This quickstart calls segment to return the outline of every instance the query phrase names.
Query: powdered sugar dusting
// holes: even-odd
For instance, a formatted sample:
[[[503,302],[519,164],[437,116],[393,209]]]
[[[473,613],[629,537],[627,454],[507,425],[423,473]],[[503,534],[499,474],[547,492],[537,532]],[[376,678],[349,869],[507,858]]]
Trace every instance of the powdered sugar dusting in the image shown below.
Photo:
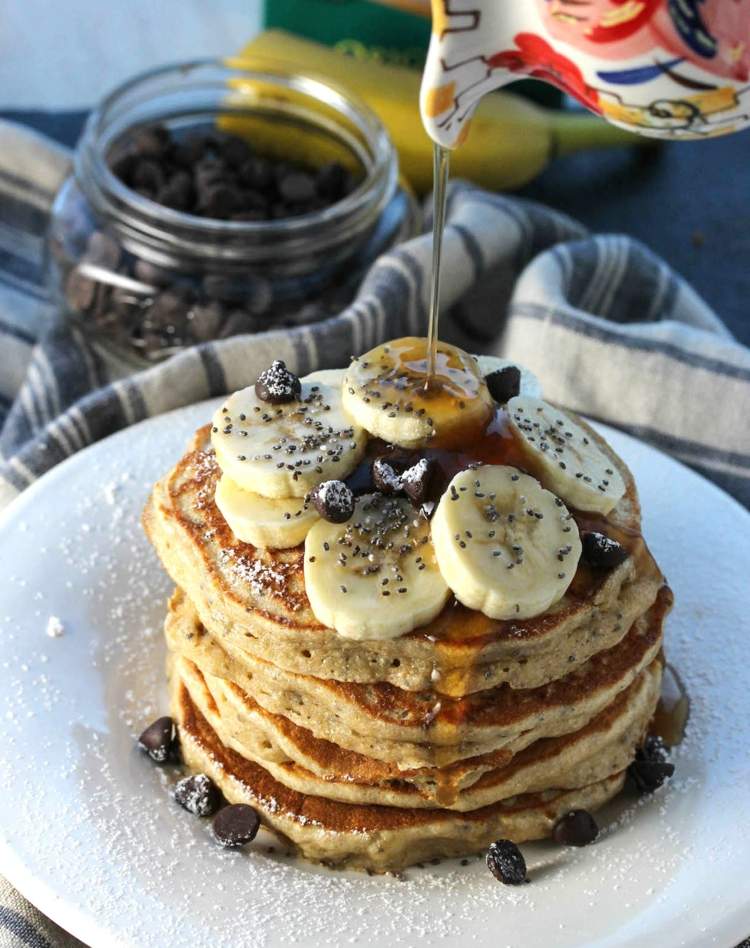
[[[745,674],[746,580],[742,566],[750,557],[750,531],[736,527],[745,515],[697,479],[658,456],[647,463],[626,438],[611,437],[641,477],[648,536],[676,591],[677,606],[668,626],[667,648],[691,695],[692,713],[686,739],[676,754],[677,776],[651,798],[625,797],[602,813],[603,839],[583,850],[562,849],[548,843],[523,846],[533,883],[518,890],[498,885],[478,858],[409,870],[400,878],[331,871],[289,857],[285,846],[264,831],[245,852],[224,852],[211,841],[209,821],[189,815],[170,798],[179,768],[154,766],[133,744],[145,725],[167,710],[160,629],[170,585],[141,534],[138,518],[150,485],[178,455],[192,430],[211,415],[205,405],[122,435],[83,457],[21,504],[0,535],[0,557],[7,566],[0,601],[0,739],[4,752],[0,759],[0,836],[15,858],[2,863],[6,873],[24,865],[28,891],[91,944],[233,946],[384,944],[559,946],[602,943],[618,928],[618,944],[731,945],[749,932],[742,929],[750,855],[740,828],[750,822],[750,713]],[[684,541],[698,509],[711,509],[701,539],[715,555],[699,558],[686,555]],[[62,616],[73,633],[52,644],[40,631],[50,615]],[[131,475],[110,505],[101,486],[117,480],[125,469]],[[235,567],[261,583],[256,571],[281,569],[270,562]],[[55,511],[55,539],[44,529]],[[120,510],[118,531],[109,529],[115,510]]]
[[[63,636],[65,632],[65,628],[61,619],[58,616],[52,615],[48,618],[46,625],[46,635],[51,638],[58,638]]]

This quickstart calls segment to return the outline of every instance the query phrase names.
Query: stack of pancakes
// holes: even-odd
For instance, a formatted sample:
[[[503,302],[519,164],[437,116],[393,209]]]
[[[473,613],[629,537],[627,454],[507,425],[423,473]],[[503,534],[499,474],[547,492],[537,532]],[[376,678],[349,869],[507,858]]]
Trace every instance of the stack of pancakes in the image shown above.
[[[230,802],[252,804],[268,827],[292,842],[306,858],[384,872],[436,857],[469,855],[501,837],[519,842],[549,835],[557,819],[574,808],[595,809],[620,791],[636,747],[642,742],[660,692],[662,627],[672,596],[640,535],[640,512],[632,475],[602,439],[590,432],[625,478],[627,492],[607,518],[576,516],[580,530],[602,528],[628,548],[628,559],[608,571],[580,564],[567,594],[541,616],[521,621],[494,621],[451,600],[433,621],[402,637],[385,640],[350,640],[316,622],[305,593],[302,546],[285,550],[262,549],[237,541],[213,502],[220,473],[206,428],[199,431],[185,456],[155,488],[143,517],[147,533],[177,588],[170,602],[166,624],[172,708],[187,765],[211,776]]]

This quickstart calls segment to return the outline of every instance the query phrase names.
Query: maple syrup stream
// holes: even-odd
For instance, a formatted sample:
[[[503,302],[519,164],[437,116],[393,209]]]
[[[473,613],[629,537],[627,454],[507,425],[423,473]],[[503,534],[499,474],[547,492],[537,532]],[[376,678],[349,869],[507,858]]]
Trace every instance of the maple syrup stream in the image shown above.
[[[450,152],[439,144],[433,144],[433,172],[434,178],[433,201],[433,239],[431,285],[428,328],[427,374],[425,382],[425,389],[429,388],[432,379],[435,373],[437,350],[440,297],[440,278],[443,236],[445,219],[447,188],[449,174]]]

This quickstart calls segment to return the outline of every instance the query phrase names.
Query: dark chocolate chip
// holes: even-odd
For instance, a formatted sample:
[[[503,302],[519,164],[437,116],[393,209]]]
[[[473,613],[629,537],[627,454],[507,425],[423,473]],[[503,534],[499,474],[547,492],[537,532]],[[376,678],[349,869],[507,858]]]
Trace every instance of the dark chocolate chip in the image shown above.
[[[160,159],[169,144],[170,136],[168,130],[162,126],[150,126],[135,130],[130,136],[129,143],[135,153],[141,158]]]
[[[156,763],[163,764],[175,756],[177,736],[175,725],[171,717],[165,716],[156,720],[144,730],[138,739],[138,746],[146,752]]]
[[[191,302],[186,293],[175,287],[161,291],[156,295],[148,312],[148,319],[154,328],[164,328],[168,326],[175,326],[183,321]]]
[[[156,160],[150,159],[143,159],[138,161],[133,172],[132,180],[133,186],[137,189],[151,192],[155,195],[161,189],[165,182],[165,177],[161,166]]]
[[[218,812],[213,821],[212,827],[214,838],[219,845],[228,848],[240,847],[252,841],[257,834],[260,824],[259,816],[253,808],[244,804],[233,804],[225,807]]]
[[[128,147],[113,155],[109,160],[110,168],[113,174],[127,185],[132,183],[132,175],[138,159],[131,147]]]
[[[186,171],[177,171],[157,193],[158,202],[173,209],[186,212],[192,209],[194,198],[194,191],[191,175]]]
[[[302,204],[310,202],[316,196],[315,182],[311,175],[301,171],[286,173],[280,178],[278,186],[281,197],[286,201],[292,204]]]
[[[491,844],[488,850],[486,858],[487,866],[498,881],[508,885],[518,885],[528,882],[527,871],[525,860],[518,846],[508,839],[501,839]]]
[[[207,303],[195,305],[188,314],[190,330],[195,338],[200,341],[206,341],[215,337],[219,330],[223,319],[224,311],[220,303],[213,301]]]
[[[310,494],[310,501],[323,519],[333,523],[343,523],[350,519],[354,511],[354,495],[344,482],[339,480],[330,480],[320,483]]]
[[[331,162],[319,168],[315,181],[317,193],[322,197],[335,202],[345,195],[348,182],[348,174],[345,168],[338,162]]]
[[[591,566],[604,569],[611,569],[623,563],[628,557],[628,550],[618,542],[599,532],[592,531],[583,533],[581,537],[582,545],[582,559]]]
[[[232,302],[239,303],[244,302],[249,294],[250,283],[247,279],[230,277],[219,274],[208,274],[203,278],[202,285],[203,291],[207,297],[224,302]]]
[[[220,151],[223,158],[230,167],[235,168],[239,168],[252,157],[252,151],[248,144],[241,138],[234,136],[228,136],[221,144]]]
[[[214,157],[205,157],[194,165],[193,171],[196,187],[200,189],[206,189],[223,182],[226,173],[224,163],[220,160]]]
[[[173,793],[174,799],[185,809],[196,816],[205,817],[214,815],[221,806],[223,801],[222,793],[216,784],[206,774],[197,774],[182,779],[175,785]]]
[[[431,498],[433,484],[439,467],[434,459],[422,458],[404,472],[401,476],[401,481],[404,491],[415,507],[420,508]]]
[[[562,845],[580,847],[590,844],[598,837],[599,829],[594,817],[587,811],[583,809],[577,809],[569,812],[561,817],[554,826],[553,837],[556,842]]]
[[[74,312],[85,313],[91,308],[96,298],[97,282],[86,276],[76,268],[70,272],[66,280],[65,289],[65,297],[70,307]]]
[[[372,480],[376,489],[385,494],[396,494],[401,492],[403,488],[400,475],[388,461],[384,458],[376,458],[372,463]]]
[[[257,190],[263,192],[267,191],[273,180],[273,173],[270,163],[265,159],[258,156],[254,156],[245,161],[239,170],[238,176],[241,183],[248,188]]]
[[[200,195],[200,208],[204,215],[213,218],[224,219],[239,210],[241,203],[240,191],[224,183],[215,183],[204,190]]]
[[[637,749],[635,758],[628,769],[628,773],[638,790],[642,793],[651,793],[663,785],[665,780],[674,774],[674,765],[668,761],[668,751],[662,739],[656,736],[648,736],[642,747]]]
[[[255,393],[260,400],[273,404],[280,404],[290,402],[298,398],[301,391],[301,384],[299,378],[293,373],[287,369],[285,363],[280,360],[275,360],[269,369],[264,370],[259,376],[255,384]]]
[[[500,404],[505,404],[512,398],[518,395],[520,391],[521,375],[519,368],[515,366],[507,366],[501,369],[494,371],[485,376],[484,380],[493,399]]]
[[[170,285],[174,279],[173,274],[168,270],[143,259],[137,259],[133,266],[133,275],[140,281],[150,286],[159,287],[165,287]]]

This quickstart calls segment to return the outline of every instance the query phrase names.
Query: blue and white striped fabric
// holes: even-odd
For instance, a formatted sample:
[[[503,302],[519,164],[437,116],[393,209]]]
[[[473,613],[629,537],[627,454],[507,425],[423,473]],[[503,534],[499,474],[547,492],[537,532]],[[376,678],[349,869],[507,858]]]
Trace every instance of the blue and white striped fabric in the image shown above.
[[[485,193],[461,182],[451,186],[445,243],[444,336],[474,352],[492,352],[519,360],[542,377],[547,398],[633,433],[688,463],[750,506],[750,356],[692,290],[644,247],[620,236],[592,237],[573,221],[538,205]],[[389,337],[424,332],[431,246],[429,236],[416,238],[380,259],[365,278],[356,301],[336,318],[315,326],[205,344],[129,378],[60,319],[43,290],[43,239],[50,203],[69,166],[68,153],[25,131],[0,123],[0,507],[66,457],[117,430],[164,411],[248,385],[272,358],[282,358],[299,373],[346,364],[349,357]],[[79,944],[43,917],[0,878],[0,948],[70,946]]]

